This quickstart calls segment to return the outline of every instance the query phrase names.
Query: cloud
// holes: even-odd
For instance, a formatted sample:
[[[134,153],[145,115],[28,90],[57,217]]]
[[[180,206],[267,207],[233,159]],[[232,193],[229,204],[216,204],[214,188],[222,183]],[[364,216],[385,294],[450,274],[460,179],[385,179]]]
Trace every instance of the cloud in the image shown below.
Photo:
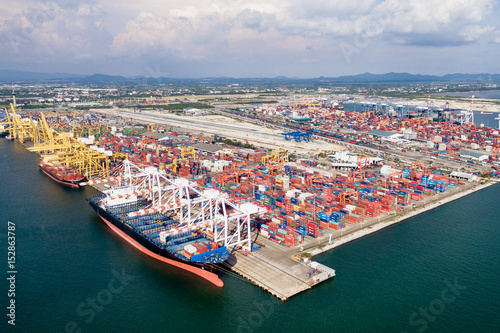
[[[149,12],[141,12],[135,19],[128,21],[125,27],[125,31],[114,36],[110,49],[114,55],[128,54],[132,56],[140,56],[145,54],[156,53],[163,55],[169,54],[181,58],[190,60],[203,58],[209,49],[211,44],[218,38],[213,33],[213,22],[210,26],[206,26],[207,18],[188,19],[196,16],[196,9],[192,8],[188,8],[185,10],[172,10],[169,16],[159,16]]]
[[[388,37],[392,38],[398,44],[437,46],[461,45],[479,40],[484,35],[492,31],[492,26],[484,26],[480,24],[488,15],[496,1],[490,0],[477,0],[472,3],[467,0],[422,0],[418,1],[402,0],[393,2],[393,9],[389,11],[392,18],[384,30]],[[389,1],[385,1],[380,6]]]
[[[191,59],[204,59],[214,50],[228,46],[230,51],[236,49],[230,45],[249,43],[253,43],[254,47],[265,46],[274,47],[268,41],[272,40],[275,46],[292,52],[294,48],[284,47],[279,41],[309,39],[311,43],[320,40],[338,44],[339,38],[352,38],[361,34],[368,34],[370,38],[381,36],[386,42],[403,45],[439,46],[462,45],[476,41],[494,30],[494,26],[482,26],[482,22],[494,4],[494,0],[476,0],[472,6],[468,0],[387,0],[380,2],[373,0],[348,1],[340,0],[321,0],[304,2],[299,0],[271,0],[263,1],[220,0],[202,3],[187,1],[180,5],[167,5],[157,12],[142,12],[126,23],[125,30],[115,35],[111,48],[115,54],[124,53],[133,46],[140,53],[155,52],[163,52]],[[305,43],[298,43],[296,50],[300,53]]]
[[[140,2],[125,2],[117,0],[85,0],[77,2],[66,0],[21,0],[12,4],[0,3],[0,11],[8,14],[8,18],[0,19],[0,39],[6,47],[0,55],[0,59],[12,62],[56,62],[62,60],[79,64],[83,59],[90,61],[112,60],[123,65],[144,63],[138,71],[142,73],[145,66],[155,67],[161,60],[187,66],[217,63],[235,67],[246,64],[279,64],[286,61],[291,67],[303,64],[325,64],[337,56],[342,57],[339,45],[346,42],[351,44],[362,36],[370,43],[362,51],[368,53],[389,47],[398,54],[417,49],[427,50],[446,47],[464,47],[482,41],[500,43],[500,38],[494,12],[498,7],[495,0],[352,0],[316,0],[312,1],[294,0],[168,0],[144,0]],[[388,56],[381,61],[391,62]]]
[[[63,7],[56,1],[45,1],[24,9],[13,17],[0,22],[0,38],[4,44],[3,52],[8,56],[14,56],[20,59],[28,59],[32,58],[39,61],[41,56],[56,59],[72,58],[76,60],[90,58],[94,58],[101,52],[95,52],[111,41],[111,37],[105,28],[105,14],[99,5],[80,4],[79,6]]]

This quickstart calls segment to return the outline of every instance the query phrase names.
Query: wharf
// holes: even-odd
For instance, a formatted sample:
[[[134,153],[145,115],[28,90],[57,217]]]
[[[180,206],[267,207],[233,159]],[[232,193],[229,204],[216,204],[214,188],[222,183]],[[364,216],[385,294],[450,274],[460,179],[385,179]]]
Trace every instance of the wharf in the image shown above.
[[[404,221],[418,215],[446,204],[453,201],[464,197],[473,193],[494,185],[500,181],[494,180],[479,184],[469,183],[464,187],[457,188],[448,191],[452,193],[443,193],[418,203],[415,209],[411,209],[404,210],[394,215],[385,216],[382,218],[374,218],[370,219],[362,225],[353,226],[349,226],[346,231],[340,231],[340,234],[333,232],[332,243],[329,243],[326,236],[323,236],[325,242],[303,246],[312,256],[316,256],[334,249],[335,248],[383,229]]]
[[[296,294],[309,289],[314,285],[318,283],[313,276],[309,277],[307,273],[311,271],[311,267],[301,262],[296,262],[291,265],[285,265],[258,252],[246,256],[239,252],[235,252],[229,258],[227,265],[232,271],[240,275],[249,281],[267,291],[273,295],[284,301]]]
[[[232,254],[229,259],[227,265],[231,270],[280,299],[285,300],[303,291],[310,289],[316,284],[323,280],[307,275],[313,267],[293,259],[293,255],[300,252],[297,248],[286,248],[255,233],[252,233],[252,239],[257,240],[266,246],[250,255],[245,256],[239,251]],[[451,190],[447,193],[437,195],[418,203],[415,208],[409,208],[396,214],[375,218],[368,218],[364,224],[353,225],[349,224],[346,230],[329,230],[327,234],[318,239],[309,239],[302,244],[304,250],[315,256],[333,249],[339,246],[360,238],[417,215],[468,195],[492,185],[498,182],[488,182],[481,185],[471,184]]]

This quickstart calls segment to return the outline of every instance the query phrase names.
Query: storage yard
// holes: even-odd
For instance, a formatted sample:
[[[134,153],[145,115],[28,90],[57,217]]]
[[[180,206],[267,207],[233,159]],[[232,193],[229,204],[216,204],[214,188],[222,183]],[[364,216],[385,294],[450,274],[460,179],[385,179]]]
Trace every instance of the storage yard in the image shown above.
[[[137,112],[133,109],[97,109],[87,113],[19,112],[13,105],[3,123],[5,134],[59,165],[79,171],[98,190],[103,191],[115,185],[115,181],[96,181],[101,178],[114,175],[124,159],[145,168],[154,167],[165,177],[171,179],[185,178],[202,190],[218,190],[237,206],[249,203],[258,206],[262,213],[254,215],[238,236],[249,237],[248,242],[230,248],[229,259],[215,268],[226,273],[242,277],[283,300],[335,276],[335,270],[312,260],[313,256],[353,239],[358,238],[489,185],[489,179],[495,179],[500,158],[500,135],[498,130],[474,125],[470,112],[441,114],[448,119],[436,120],[426,111],[389,111],[373,105],[362,112],[343,111],[339,106],[295,102],[276,105],[260,105],[250,111],[217,107],[210,116],[180,116],[155,110]],[[205,241],[216,246],[216,235]],[[193,247],[189,255],[196,255],[197,248]]]

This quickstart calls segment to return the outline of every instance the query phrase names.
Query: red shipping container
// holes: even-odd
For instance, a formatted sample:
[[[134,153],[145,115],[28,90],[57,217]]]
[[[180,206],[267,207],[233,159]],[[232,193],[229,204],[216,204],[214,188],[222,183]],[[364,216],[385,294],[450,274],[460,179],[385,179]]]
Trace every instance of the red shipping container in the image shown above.
[[[411,197],[412,200],[418,201],[422,200],[422,199],[421,195],[413,193]]]
[[[197,243],[194,243],[193,245],[197,250],[197,254],[199,254],[204,253],[208,251],[208,247],[205,245]]]

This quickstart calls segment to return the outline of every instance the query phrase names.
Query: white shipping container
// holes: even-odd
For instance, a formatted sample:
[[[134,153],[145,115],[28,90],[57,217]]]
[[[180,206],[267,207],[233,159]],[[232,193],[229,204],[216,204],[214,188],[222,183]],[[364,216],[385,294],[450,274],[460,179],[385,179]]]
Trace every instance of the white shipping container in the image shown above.
[[[294,189],[287,191],[285,195],[286,197],[295,198],[295,193],[299,193],[300,195],[301,191],[299,190]]]
[[[185,251],[192,254],[196,254],[196,249],[193,245],[189,244],[187,245],[185,245],[184,248]]]
[[[356,209],[356,206],[348,204],[349,205],[346,205],[345,209],[349,211],[352,211]]]

